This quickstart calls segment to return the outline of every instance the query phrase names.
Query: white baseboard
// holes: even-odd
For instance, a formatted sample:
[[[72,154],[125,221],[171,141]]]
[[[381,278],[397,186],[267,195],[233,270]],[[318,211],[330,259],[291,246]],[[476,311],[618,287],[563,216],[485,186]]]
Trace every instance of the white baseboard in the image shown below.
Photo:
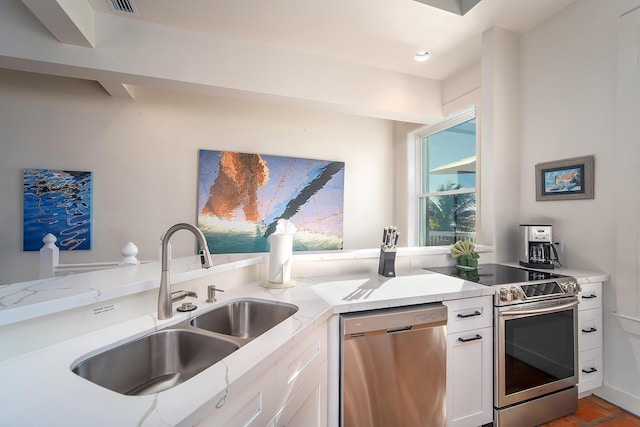
[[[637,416],[640,416],[640,397],[634,395],[610,385],[605,383],[603,386],[593,391],[593,394],[615,405],[620,407],[629,412]]]

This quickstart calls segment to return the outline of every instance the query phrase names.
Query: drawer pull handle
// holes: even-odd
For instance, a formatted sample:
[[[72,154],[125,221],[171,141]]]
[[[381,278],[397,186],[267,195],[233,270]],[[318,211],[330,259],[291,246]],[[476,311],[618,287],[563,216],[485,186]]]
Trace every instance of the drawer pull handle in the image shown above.
[[[597,298],[597,295],[595,294],[592,294],[588,295],[583,295],[582,298],[585,299],[590,299]]]
[[[589,368],[588,370],[582,369],[582,372],[588,374],[592,373],[597,372],[597,369],[593,367]]]
[[[591,329],[582,329],[582,332],[585,333],[592,333],[597,331],[597,329],[593,327],[589,328]]]
[[[480,316],[482,314],[481,312],[476,310],[472,313],[468,314],[458,314],[457,317],[462,318],[467,318],[476,316]]]
[[[473,337],[469,338],[465,338],[459,337],[458,339],[459,341],[464,343],[477,340],[481,340],[482,338],[483,337],[477,334]]]

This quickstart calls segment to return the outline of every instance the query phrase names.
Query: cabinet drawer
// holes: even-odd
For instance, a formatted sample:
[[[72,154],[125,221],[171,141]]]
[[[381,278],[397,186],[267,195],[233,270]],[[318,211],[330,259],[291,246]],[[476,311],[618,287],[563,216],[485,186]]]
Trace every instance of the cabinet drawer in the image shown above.
[[[590,310],[583,310],[579,311],[578,316],[579,321],[578,332],[579,343],[578,344],[579,351],[589,350],[595,348],[602,347],[603,342],[602,325],[602,309],[592,309]]]
[[[186,425],[196,425],[200,427],[232,426],[263,427],[273,415],[274,397],[273,387],[276,369],[272,366],[257,374],[248,374],[242,377],[237,381],[230,385],[228,389],[222,392],[204,405],[181,424]]]
[[[276,362],[276,376],[278,385],[281,389],[277,391],[277,404],[283,405],[289,397],[295,394],[297,390],[314,371],[320,365],[327,359],[327,329],[325,324],[315,330],[312,334],[300,341],[293,342],[289,352],[288,352]]]
[[[596,348],[589,350],[579,352],[579,376],[578,391],[581,393],[602,386],[603,381],[602,360],[602,348]]]
[[[579,294],[579,310],[586,310],[598,308],[601,308],[603,303],[602,294],[602,282],[596,283],[590,283],[581,285],[581,291]]]
[[[455,333],[474,329],[478,329],[492,326],[492,320],[493,316],[492,307],[493,296],[487,294],[487,296],[463,299],[444,301],[443,302],[448,308],[447,334]]]
[[[327,392],[326,388],[327,372],[326,360],[304,381],[283,407],[279,408],[276,417],[266,426],[281,427],[327,427]]]

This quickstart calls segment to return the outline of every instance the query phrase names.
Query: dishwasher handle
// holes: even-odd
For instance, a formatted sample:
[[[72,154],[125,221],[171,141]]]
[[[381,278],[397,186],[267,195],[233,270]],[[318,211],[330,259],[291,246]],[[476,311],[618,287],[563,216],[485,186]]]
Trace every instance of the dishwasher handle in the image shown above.
[[[411,325],[396,327],[385,329],[370,330],[363,332],[359,332],[345,333],[343,339],[346,340],[357,338],[368,337],[379,335],[400,334],[398,333],[417,331],[425,329],[443,326],[446,326],[446,321],[441,321],[439,322],[432,322],[423,324],[415,325]]]
[[[408,326],[392,328],[386,330],[386,333],[389,334],[402,332],[411,331],[413,327],[410,325],[408,325]]]

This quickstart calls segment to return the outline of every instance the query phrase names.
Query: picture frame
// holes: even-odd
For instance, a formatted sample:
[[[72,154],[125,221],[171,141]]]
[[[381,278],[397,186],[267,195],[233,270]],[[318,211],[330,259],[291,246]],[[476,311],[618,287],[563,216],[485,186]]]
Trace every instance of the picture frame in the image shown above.
[[[278,220],[288,220],[297,229],[293,236],[293,251],[343,250],[343,223],[345,162],[263,154],[199,149],[197,225],[207,241],[211,254],[270,252],[270,236],[277,232]]]
[[[39,251],[43,245],[43,237],[47,234],[53,234],[57,239],[57,245],[60,250],[72,251],[83,250],[92,250],[92,211],[93,199],[92,188],[93,174],[89,171],[79,171],[25,168],[23,172],[23,251]]]
[[[536,186],[536,201],[565,200],[594,199],[594,155],[589,155],[561,160],[536,164],[535,166]]]

